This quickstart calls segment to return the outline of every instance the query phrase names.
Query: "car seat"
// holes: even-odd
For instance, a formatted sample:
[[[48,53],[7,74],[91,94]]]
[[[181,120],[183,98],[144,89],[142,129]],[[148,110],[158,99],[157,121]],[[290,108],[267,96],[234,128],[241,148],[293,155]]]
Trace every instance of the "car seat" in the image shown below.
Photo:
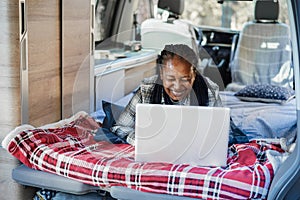
[[[283,86],[286,87],[293,87],[293,71],[291,63],[290,31],[288,25],[278,21],[279,11],[279,1],[271,0],[258,0],[255,2],[254,15],[255,20],[244,24],[240,33],[235,53],[232,57],[230,64],[230,67],[232,79],[232,83],[228,85],[226,89],[235,91],[246,85],[250,84],[263,83]]]
[[[182,43],[187,45],[191,47],[198,55],[198,46],[196,42],[196,30],[194,26],[190,23],[179,18],[182,13],[184,9],[184,0],[159,0],[157,7],[163,10],[161,17],[150,18],[144,21],[141,25],[141,40],[142,48],[148,48],[155,49],[158,53],[163,49],[166,44],[175,44]]]

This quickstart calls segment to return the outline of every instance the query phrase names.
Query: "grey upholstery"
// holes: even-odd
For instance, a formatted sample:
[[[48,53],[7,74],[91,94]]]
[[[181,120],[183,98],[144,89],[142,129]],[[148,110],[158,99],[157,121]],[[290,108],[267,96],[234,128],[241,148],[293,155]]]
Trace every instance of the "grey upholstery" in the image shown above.
[[[12,178],[17,182],[23,185],[52,190],[64,192],[79,195],[85,194],[93,192],[97,192],[101,191],[100,187],[98,187],[82,183],[65,177],[50,173],[38,170],[35,170],[28,167],[23,164],[13,169],[12,174]]]
[[[143,48],[149,48],[157,50],[159,53],[163,49],[166,44],[175,44],[182,43],[187,45],[191,47],[198,54],[199,50],[198,49],[198,45],[196,41],[197,40],[196,35],[196,30],[194,26],[188,22],[177,18],[181,15],[184,9],[184,0],[158,0],[158,7],[166,11],[165,13],[168,13],[167,18],[162,17],[162,19],[155,18],[151,18],[144,21],[141,25],[141,42]]]
[[[232,82],[240,85],[244,85],[258,83],[266,83],[288,87],[292,87],[293,83],[293,70],[291,66],[291,57],[290,36],[289,25],[281,23],[277,21],[279,9],[278,6],[278,1],[263,0],[261,1],[257,1],[255,7],[255,21],[245,23],[239,37],[236,52],[230,64],[232,78]],[[227,87],[229,87],[233,85],[229,84]],[[266,3],[268,7],[266,11]]]
[[[119,200],[197,200],[194,198],[184,197],[180,196],[176,196],[165,194],[160,194],[144,192],[139,191],[124,187],[117,186],[113,186],[111,189],[110,194],[111,192],[111,196]]]

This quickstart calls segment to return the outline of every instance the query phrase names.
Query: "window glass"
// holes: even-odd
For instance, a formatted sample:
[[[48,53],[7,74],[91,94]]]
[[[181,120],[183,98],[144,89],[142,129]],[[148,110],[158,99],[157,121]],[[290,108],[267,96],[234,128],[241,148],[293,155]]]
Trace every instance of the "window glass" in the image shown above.
[[[119,22],[115,22],[115,17],[117,14],[118,10],[121,5],[125,5],[121,2],[123,0],[96,0],[95,13],[95,40],[96,42],[100,42],[112,36],[111,34],[114,24]],[[136,10],[135,11],[137,31],[139,31],[140,24],[146,19],[147,19],[153,16],[153,7],[152,0],[139,0],[138,6]],[[133,27],[128,27],[128,30],[132,28]]]
[[[190,21],[195,25],[202,26],[213,26],[227,28],[234,30],[240,30],[245,22],[254,20],[254,1],[237,1],[239,2],[228,1],[221,4],[216,3],[216,0],[206,1],[208,0],[185,0],[185,7],[184,12],[181,17]],[[288,24],[288,18],[287,5],[285,0],[279,1],[280,8],[279,21]]]
[[[153,17],[153,7],[152,0],[139,0],[138,8],[136,12],[137,14],[137,20],[138,24],[140,24],[145,20],[149,18]]]
[[[114,15],[116,11],[117,7],[117,0],[96,0],[95,11],[95,31],[94,29],[95,35],[95,41],[101,41],[108,37],[109,37],[110,28],[109,24],[112,24]]]

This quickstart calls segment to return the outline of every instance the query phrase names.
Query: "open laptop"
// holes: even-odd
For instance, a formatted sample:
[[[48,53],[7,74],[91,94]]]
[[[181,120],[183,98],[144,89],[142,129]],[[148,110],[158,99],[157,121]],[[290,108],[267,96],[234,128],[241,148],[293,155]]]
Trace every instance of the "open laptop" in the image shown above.
[[[135,160],[145,162],[169,162],[175,164],[187,164],[205,166],[226,166],[230,119],[230,109],[223,107],[186,106],[150,104],[137,104],[136,109],[135,136]]]

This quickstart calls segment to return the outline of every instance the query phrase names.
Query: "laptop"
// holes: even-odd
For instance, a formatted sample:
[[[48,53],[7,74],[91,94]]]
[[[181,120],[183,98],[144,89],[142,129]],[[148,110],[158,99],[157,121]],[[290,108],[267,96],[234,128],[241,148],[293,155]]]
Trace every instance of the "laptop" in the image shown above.
[[[137,104],[136,109],[135,136],[135,160],[139,162],[167,162],[175,164],[186,164],[202,166],[226,166],[229,134],[230,116],[230,109],[225,107],[184,106],[172,105],[146,104]]]

